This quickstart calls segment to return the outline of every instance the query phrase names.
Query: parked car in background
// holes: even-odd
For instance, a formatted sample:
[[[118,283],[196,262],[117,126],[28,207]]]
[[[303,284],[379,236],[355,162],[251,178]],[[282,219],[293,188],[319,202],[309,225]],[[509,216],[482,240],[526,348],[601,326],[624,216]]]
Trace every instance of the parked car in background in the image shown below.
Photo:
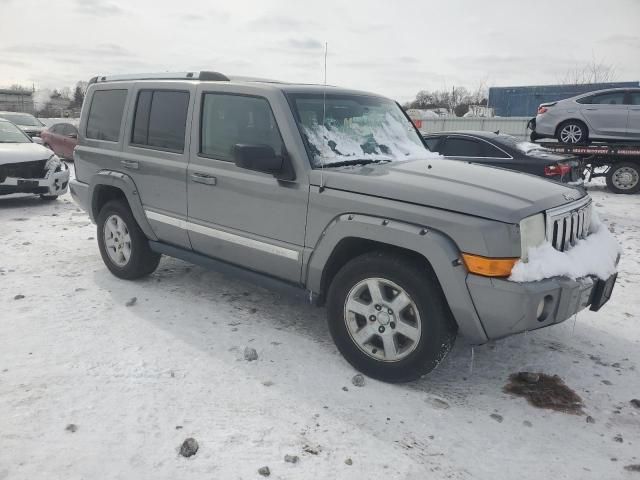
[[[67,191],[69,179],[69,169],[52,151],[37,143],[14,124],[4,119],[0,119],[0,195],[19,193],[28,193],[39,194],[43,200],[53,200]]]
[[[44,145],[54,151],[59,157],[67,159],[73,159],[73,151],[78,142],[78,131],[76,127],[69,123],[58,123],[42,131],[41,136]]]
[[[14,112],[0,111],[0,117],[9,121],[16,125],[31,137],[40,136],[40,134],[46,127],[41,121],[31,114],[26,113]]]
[[[626,88],[618,88],[591,92],[555,102],[544,103],[539,106],[537,116],[529,123],[532,130],[531,139],[534,141],[541,138],[555,138],[562,143],[573,144],[585,144],[591,141],[640,141],[640,89]]]
[[[427,134],[423,135],[428,148],[433,152],[439,153],[447,158],[500,167],[541,176],[550,179],[566,183],[571,182],[579,182],[582,178],[580,160],[576,157],[551,152],[540,145],[518,139],[510,135],[480,131],[458,131]]]

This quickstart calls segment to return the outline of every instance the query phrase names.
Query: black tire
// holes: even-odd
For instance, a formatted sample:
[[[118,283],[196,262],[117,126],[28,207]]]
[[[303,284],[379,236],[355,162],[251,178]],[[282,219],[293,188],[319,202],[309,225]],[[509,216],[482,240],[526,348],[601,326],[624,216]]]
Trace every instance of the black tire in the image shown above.
[[[46,201],[53,201],[57,200],[58,196],[56,195],[47,195],[41,194],[40,197],[41,200]]]
[[[111,200],[103,206],[97,218],[97,232],[99,248],[103,261],[109,270],[117,277],[130,280],[140,278],[149,275],[157,268],[161,255],[150,250],[148,240],[133,216],[127,203],[121,200]],[[112,215],[116,215],[123,220],[131,240],[130,244],[131,254],[125,265],[119,265],[112,260],[107,251],[104,232],[106,222]]]
[[[588,128],[584,123],[578,120],[568,120],[561,123],[558,127],[556,131],[556,138],[560,143],[569,144],[587,144],[589,135]],[[574,142],[566,138],[565,137],[563,141],[563,131],[566,129],[573,129],[579,137]]]
[[[334,278],[329,288],[327,300],[327,309],[329,329],[336,346],[349,363],[367,376],[388,382],[396,383],[411,381],[419,378],[434,369],[450,350],[454,343],[457,329],[441,289],[433,273],[426,271],[423,265],[418,265],[405,256],[390,252],[374,251],[355,258],[344,265]],[[359,347],[349,332],[345,311],[345,306],[351,290],[362,281],[371,278],[379,278],[390,281],[403,289],[417,307],[421,325],[421,332],[414,350],[405,357],[396,361],[386,361],[373,358]],[[374,329],[379,329],[378,323],[373,323]]]
[[[609,169],[606,176],[606,183],[609,190],[617,194],[633,194],[640,191],[640,165],[636,163],[627,162],[613,164]]]

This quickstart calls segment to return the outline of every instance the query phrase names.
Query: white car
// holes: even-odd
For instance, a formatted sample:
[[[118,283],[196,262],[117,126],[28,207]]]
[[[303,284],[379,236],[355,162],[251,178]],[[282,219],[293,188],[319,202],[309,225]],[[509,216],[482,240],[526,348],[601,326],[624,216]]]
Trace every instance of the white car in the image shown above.
[[[4,119],[0,119],[0,195],[19,193],[27,193],[38,194],[44,200],[53,200],[67,191],[70,173],[67,165],[58,158],[52,151],[37,143],[14,124]]]

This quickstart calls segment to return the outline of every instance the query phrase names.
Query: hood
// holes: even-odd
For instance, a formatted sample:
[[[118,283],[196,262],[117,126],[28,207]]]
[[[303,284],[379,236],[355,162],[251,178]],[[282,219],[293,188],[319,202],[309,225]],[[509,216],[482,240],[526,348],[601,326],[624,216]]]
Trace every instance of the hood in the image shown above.
[[[323,171],[323,183],[326,188],[343,190],[457,212],[509,223],[517,223],[524,218],[548,209],[572,202],[586,195],[583,189],[564,185],[535,176],[493,167],[443,159],[430,159],[332,169],[328,168]],[[320,170],[313,170],[312,182],[319,185]]]
[[[0,143],[0,165],[17,163],[30,161],[47,160],[53,155],[53,152],[41,145],[34,143]]]

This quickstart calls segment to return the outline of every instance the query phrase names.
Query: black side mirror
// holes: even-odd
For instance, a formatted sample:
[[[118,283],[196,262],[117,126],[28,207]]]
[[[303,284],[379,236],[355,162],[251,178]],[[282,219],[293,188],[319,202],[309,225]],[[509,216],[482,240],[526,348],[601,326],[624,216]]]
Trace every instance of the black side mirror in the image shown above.
[[[277,155],[272,147],[267,145],[253,144],[236,144],[233,148],[233,154],[235,165],[241,168],[271,174],[277,178],[283,180],[294,180],[293,172],[288,161],[282,156]]]

